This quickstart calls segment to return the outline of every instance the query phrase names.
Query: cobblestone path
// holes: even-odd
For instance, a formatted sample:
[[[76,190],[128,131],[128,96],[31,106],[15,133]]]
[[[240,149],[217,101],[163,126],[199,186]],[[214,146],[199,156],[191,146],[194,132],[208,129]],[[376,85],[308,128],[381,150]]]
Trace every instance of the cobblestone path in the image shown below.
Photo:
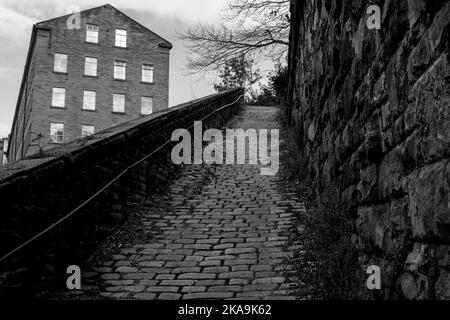
[[[107,259],[94,267],[93,271],[86,274],[88,284],[95,280],[93,287],[101,288],[98,294],[102,297],[118,299],[293,299],[293,285],[285,275],[291,268],[287,259],[295,248],[286,244],[294,225],[295,215],[303,210],[302,204],[284,198],[279,190],[277,176],[261,176],[258,165],[224,165],[206,166],[186,166],[180,177],[171,184],[166,200],[169,210],[161,214],[148,213],[144,215],[144,227],[150,228],[154,236],[148,243],[139,243],[119,248]],[[226,126],[232,128],[277,128],[275,107],[247,107]],[[196,193],[194,186],[200,184],[201,188]]]

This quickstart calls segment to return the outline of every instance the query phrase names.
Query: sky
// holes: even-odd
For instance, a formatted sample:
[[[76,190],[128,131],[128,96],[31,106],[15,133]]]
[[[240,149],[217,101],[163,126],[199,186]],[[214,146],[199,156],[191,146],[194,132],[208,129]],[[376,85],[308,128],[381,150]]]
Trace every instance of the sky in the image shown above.
[[[215,74],[208,74],[204,76],[189,74],[185,67],[186,61],[185,47],[182,41],[177,38],[177,34],[182,33],[187,27],[200,23],[214,23],[218,21],[220,12],[226,6],[227,0],[0,0],[0,100],[0,137],[7,136],[10,131],[18,94],[33,24],[37,22],[64,15],[68,7],[74,4],[83,10],[109,3],[172,43],[175,47],[171,50],[170,59],[169,106],[173,106],[214,92],[213,85],[217,78]]]

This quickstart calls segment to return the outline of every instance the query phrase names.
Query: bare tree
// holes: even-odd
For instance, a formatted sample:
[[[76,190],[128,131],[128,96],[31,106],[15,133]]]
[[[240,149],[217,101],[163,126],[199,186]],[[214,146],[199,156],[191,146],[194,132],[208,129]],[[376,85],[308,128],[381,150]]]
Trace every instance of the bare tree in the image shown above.
[[[201,24],[188,30],[179,37],[187,42],[188,54],[188,68],[194,72],[216,70],[228,60],[234,58],[242,56],[253,56],[258,55],[278,60],[287,50],[290,24],[289,17],[289,0],[231,0],[221,18],[220,25]]]

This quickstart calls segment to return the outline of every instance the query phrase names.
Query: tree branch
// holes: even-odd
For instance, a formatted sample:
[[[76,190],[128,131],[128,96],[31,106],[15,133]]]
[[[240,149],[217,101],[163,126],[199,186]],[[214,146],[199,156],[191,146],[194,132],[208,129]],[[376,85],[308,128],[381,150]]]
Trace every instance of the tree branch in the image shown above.
[[[222,16],[222,23],[218,26],[201,24],[194,28],[190,28],[178,37],[187,42],[186,46],[188,50],[188,68],[194,72],[216,70],[230,59],[245,55],[257,55],[272,58],[278,58],[287,52],[289,32],[289,0],[234,0],[228,3],[228,8]]]

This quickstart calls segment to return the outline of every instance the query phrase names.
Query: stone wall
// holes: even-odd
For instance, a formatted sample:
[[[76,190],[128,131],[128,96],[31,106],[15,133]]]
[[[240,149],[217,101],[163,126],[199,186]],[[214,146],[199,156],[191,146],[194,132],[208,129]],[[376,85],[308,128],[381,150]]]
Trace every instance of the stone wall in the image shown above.
[[[382,297],[389,298],[429,299],[450,298],[450,62],[449,48],[450,22],[450,2],[441,0],[362,1],[358,0],[309,0],[291,2],[292,28],[290,37],[289,66],[290,78],[287,108],[288,116],[300,139],[299,143],[307,159],[310,175],[319,181],[319,191],[330,183],[337,187],[355,222],[355,245],[369,257],[365,265],[378,264],[382,271]],[[368,29],[366,7],[374,4],[381,8],[381,30]]]
[[[242,90],[236,89],[203,98],[143,117],[74,141],[10,164],[0,169],[0,257],[5,254],[70,212],[108,183],[125,169],[168,141],[175,129],[186,128],[226,104],[234,103],[228,107],[214,113],[203,122],[203,127],[220,127],[238,110],[242,102]],[[131,209],[170,180],[176,167],[170,157],[172,146],[177,142],[172,142],[129,171],[91,202],[74,215],[46,234],[0,264],[0,294],[10,294],[15,287],[19,294],[36,292],[49,287],[53,278],[64,277],[68,265],[81,265],[99,242],[125,221]],[[65,280],[58,283],[65,286]]]

